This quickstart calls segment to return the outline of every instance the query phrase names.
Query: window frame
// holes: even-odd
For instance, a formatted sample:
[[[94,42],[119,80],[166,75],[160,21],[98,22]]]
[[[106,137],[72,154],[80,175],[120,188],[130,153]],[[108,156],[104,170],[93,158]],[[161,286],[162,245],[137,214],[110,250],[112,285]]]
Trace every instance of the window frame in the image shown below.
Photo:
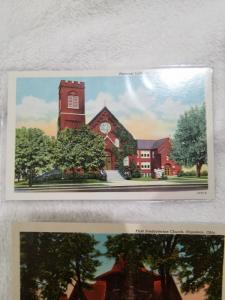
[[[67,108],[72,109],[79,109],[79,96],[77,95],[73,95],[69,94],[67,97]]]

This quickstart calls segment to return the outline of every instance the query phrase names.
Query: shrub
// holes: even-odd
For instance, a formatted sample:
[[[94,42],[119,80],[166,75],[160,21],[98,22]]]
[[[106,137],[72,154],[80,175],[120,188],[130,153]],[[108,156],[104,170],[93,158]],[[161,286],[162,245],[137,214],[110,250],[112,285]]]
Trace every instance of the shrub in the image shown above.
[[[140,178],[141,176],[141,174],[139,170],[137,169],[133,172],[132,177],[135,178]]]
[[[201,172],[201,176],[208,176],[208,172],[209,171],[205,170]]]
[[[185,176],[185,174],[183,170],[182,170],[176,175],[179,177]]]
[[[161,179],[162,180],[167,180],[168,178],[163,172]]]

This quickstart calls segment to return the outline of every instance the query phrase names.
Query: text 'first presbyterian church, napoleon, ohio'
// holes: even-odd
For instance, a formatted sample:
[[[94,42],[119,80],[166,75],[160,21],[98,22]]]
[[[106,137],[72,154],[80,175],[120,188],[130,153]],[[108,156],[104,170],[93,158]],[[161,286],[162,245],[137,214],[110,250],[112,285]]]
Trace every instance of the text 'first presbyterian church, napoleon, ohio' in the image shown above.
[[[132,160],[137,166],[139,168],[142,175],[147,177],[153,175],[155,169],[164,169],[165,175],[177,175],[181,168],[177,163],[169,159],[169,155],[171,148],[170,138],[166,137],[158,140],[149,140],[137,139],[137,153],[124,159],[124,165],[129,166]],[[73,128],[77,129],[86,124],[85,111],[85,83],[83,82],[61,80],[59,87],[59,111],[58,122],[59,130],[62,130],[66,128]],[[116,134],[116,128],[121,127],[130,135],[132,135],[128,131],[110,111],[106,106],[87,124],[92,131],[100,135],[104,138],[106,159],[105,168],[109,170],[116,170],[116,157],[112,150],[113,146],[120,147],[120,141]]]

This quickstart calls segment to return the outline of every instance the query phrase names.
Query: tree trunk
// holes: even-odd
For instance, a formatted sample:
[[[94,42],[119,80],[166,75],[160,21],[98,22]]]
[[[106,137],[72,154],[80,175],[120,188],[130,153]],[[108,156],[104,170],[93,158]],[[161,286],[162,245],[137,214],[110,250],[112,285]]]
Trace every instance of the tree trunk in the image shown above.
[[[84,293],[82,288],[81,283],[78,283],[78,296],[80,300],[87,300],[87,299]]]
[[[87,300],[87,299],[83,291],[81,277],[80,271],[80,267],[78,263],[76,263],[76,268],[77,280],[76,285],[77,283],[77,288],[79,300]]]
[[[162,267],[160,271],[161,278],[162,294],[162,300],[169,300],[169,297],[167,287],[167,282],[166,273],[164,269],[164,267]]]
[[[121,300],[133,300],[135,299],[134,286],[133,274],[132,274],[131,270],[127,270],[127,272],[125,274],[124,283],[121,298]]]
[[[198,177],[202,176],[201,175],[201,171],[202,163],[201,162],[197,162],[196,167],[197,178]]]
[[[166,298],[167,300],[171,300],[170,296],[171,286],[171,282],[170,278],[171,278],[169,273],[170,272],[166,271],[166,276],[165,280],[166,288]]]
[[[30,174],[28,178],[28,183],[29,187],[32,187],[33,180],[32,179],[32,174]]]

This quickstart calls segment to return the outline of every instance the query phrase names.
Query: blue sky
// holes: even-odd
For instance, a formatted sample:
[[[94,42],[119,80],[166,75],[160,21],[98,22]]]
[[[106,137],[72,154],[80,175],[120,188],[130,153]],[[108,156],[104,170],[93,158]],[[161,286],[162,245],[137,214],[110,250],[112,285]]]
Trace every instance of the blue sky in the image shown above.
[[[101,265],[98,269],[96,273],[96,277],[97,276],[112,269],[113,264],[115,263],[115,259],[111,258],[107,258],[107,257],[103,255],[99,257],[99,261],[101,262]],[[105,243],[107,239],[107,235],[109,234],[95,234],[94,236],[98,243],[96,247],[101,253],[106,253],[107,250],[105,246]]]
[[[143,138],[164,137],[173,134],[178,117],[192,106],[199,105],[204,102],[205,92],[205,78],[209,69],[203,68],[167,68],[165,69],[153,69],[145,73],[138,75],[104,76],[100,77],[66,77],[62,76],[55,78],[38,77],[34,78],[17,78],[16,100],[17,106],[17,127],[38,127],[44,130],[47,134],[52,135],[56,134],[56,123],[58,112],[58,88],[60,80],[85,81],[86,116],[87,122],[91,119],[106,105],[112,112],[136,138]],[[146,128],[153,129],[147,133]]]
[[[46,102],[57,101],[58,99],[58,87],[61,79],[62,80],[85,81],[86,101],[89,101],[97,97],[97,96],[100,91],[111,94],[116,99],[121,94],[125,93],[128,81],[134,90],[142,86],[149,90],[148,84],[144,82],[142,76],[115,76],[113,77],[69,77],[47,78],[18,78],[17,83],[16,102],[20,104],[25,96],[32,96],[46,100]],[[155,73],[148,76],[148,80],[152,84],[156,98],[160,101],[164,101],[166,98],[171,97],[176,100],[180,100],[184,103],[191,103],[195,104],[202,102],[204,98],[204,76],[202,73],[194,75],[194,80],[187,80],[185,85],[174,85],[174,87],[169,86],[161,80],[159,74]]]

